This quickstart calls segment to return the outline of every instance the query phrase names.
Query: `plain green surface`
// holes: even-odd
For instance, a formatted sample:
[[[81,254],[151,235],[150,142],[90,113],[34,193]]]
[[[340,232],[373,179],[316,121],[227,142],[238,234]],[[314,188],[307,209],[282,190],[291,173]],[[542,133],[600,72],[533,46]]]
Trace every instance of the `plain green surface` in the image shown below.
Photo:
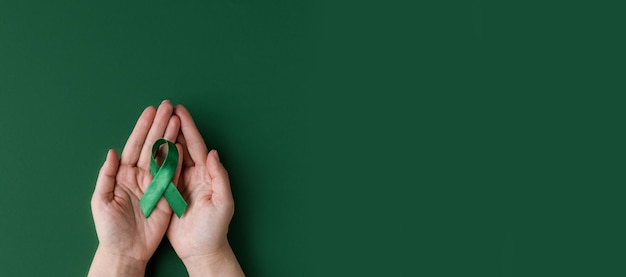
[[[188,106],[210,148],[218,149],[231,178],[236,207],[229,238],[247,276],[625,276],[626,247],[624,217],[624,73],[623,10],[615,5],[568,2],[476,1],[383,2],[343,1],[109,1],[102,4],[84,1],[0,1],[0,167],[0,276],[78,276],[86,274],[97,242],[88,205],[96,176],[108,148],[121,149],[143,107],[168,99]],[[185,276],[185,269],[165,240],[149,265],[147,276]]]

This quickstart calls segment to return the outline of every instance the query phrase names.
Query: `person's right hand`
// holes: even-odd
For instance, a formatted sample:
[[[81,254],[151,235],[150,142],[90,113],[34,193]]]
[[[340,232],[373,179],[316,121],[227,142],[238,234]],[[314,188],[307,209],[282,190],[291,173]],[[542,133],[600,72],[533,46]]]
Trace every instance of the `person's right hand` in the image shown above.
[[[178,105],[173,112],[180,118],[181,128],[177,141],[182,145],[183,157],[183,163],[177,188],[188,203],[188,207],[182,217],[178,218],[173,214],[167,233],[168,238],[175,251],[186,267],[190,276],[245,276],[228,242],[227,237],[228,227],[234,212],[234,204],[227,172],[219,160],[217,151],[213,150],[209,152],[202,137],[189,113],[185,107]]]

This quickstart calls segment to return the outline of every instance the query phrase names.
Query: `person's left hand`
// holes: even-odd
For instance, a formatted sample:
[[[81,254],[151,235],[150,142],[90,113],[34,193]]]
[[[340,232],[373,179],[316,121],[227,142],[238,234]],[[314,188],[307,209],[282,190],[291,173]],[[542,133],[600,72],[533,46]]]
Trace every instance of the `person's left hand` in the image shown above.
[[[99,243],[91,270],[89,275],[100,275],[96,273],[114,265],[106,265],[109,260],[120,260],[134,267],[143,267],[145,271],[145,266],[162,240],[170,222],[172,211],[165,199],[161,198],[149,217],[146,219],[138,203],[153,178],[150,173],[150,160],[152,156],[152,145],[158,138],[163,137],[171,141],[176,140],[180,127],[180,120],[176,115],[172,115],[173,109],[172,104],[168,101],[164,101],[157,110],[151,106],[145,109],[140,117],[125,146],[120,160],[114,150],[109,150],[104,164],[100,171],[91,203],[93,216]],[[182,159],[181,158],[173,180],[178,180]],[[180,154],[181,146],[177,145]]]

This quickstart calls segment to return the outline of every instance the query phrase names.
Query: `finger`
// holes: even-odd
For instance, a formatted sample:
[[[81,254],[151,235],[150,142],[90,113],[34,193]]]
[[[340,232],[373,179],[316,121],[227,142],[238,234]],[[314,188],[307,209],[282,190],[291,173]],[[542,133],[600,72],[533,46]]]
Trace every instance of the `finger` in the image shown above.
[[[156,108],[152,106],[149,106],[143,111],[136,124],[123,149],[121,159],[121,163],[127,165],[136,165],[139,159],[142,148],[155,116]]]
[[[174,142],[176,139],[180,130],[180,120],[178,116],[174,115],[172,115],[169,121],[163,137],[170,141]]]
[[[209,175],[211,179],[212,188],[217,197],[225,201],[232,203],[232,194],[229,181],[228,174],[226,170],[223,166],[219,159],[218,152],[214,149],[207,155],[206,164]]]
[[[119,166],[119,162],[117,154],[114,149],[110,149],[107,154],[104,164],[101,168],[97,179],[93,197],[95,199],[100,199],[109,200],[113,197],[113,193],[115,186],[117,171]]]
[[[187,148],[191,157],[192,161],[196,164],[203,163],[208,153],[207,147],[190,114],[186,108],[182,105],[178,105],[175,110],[175,114],[179,116],[181,121],[181,130],[185,139]]]
[[[157,110],[154,120],[147,135],[146,139],[143,145],[137,166],[145,169],[149,169],[150,159],[153,153],[152,152],[152,146],[155,141],[163,136],[168,125],[173,111],[173,108],[169,100],[164,100],[160,105]]]
[[[189,152],[187,148],[185,139],[181,132],[179,132],[178,136],[176,141],[181,145],[182,149],[183,165],[186,167],[192,167],[195,165],[193,161],[190,156]]]

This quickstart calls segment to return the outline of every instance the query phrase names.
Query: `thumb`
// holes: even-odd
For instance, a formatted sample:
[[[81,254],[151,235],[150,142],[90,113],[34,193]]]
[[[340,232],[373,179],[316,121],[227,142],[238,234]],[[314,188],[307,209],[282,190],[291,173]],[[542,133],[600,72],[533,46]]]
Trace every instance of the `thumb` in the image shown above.
[[[97,179],[93,197],[93,199],[108,200],[112,199],[115,186],[116,177],[119,166],[119,159],[117,154],[115,150],[110,149],[107,154],[104,164],[101,168]]]
[[[212,189],[217,195],[220,199],[232,202],[232,194],[229,181],[228,173],[220,161],[219,156],[217,150],[213,149],[207,154],[206,164],[211,180]]]

